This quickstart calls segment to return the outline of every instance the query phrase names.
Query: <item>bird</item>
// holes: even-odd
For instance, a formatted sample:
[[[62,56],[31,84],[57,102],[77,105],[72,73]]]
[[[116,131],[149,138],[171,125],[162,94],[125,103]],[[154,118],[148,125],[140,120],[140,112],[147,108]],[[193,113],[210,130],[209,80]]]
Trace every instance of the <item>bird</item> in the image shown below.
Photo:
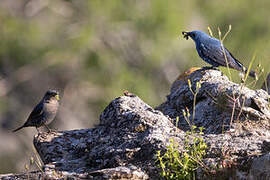
[[[60,97],[59,96],[59,92],[55,90],[48,90],[45,94],[43,98],[41,100],[35,107],[32,111],[24,124],[18,128],[12,131],[15,132],[25,127],[36,127],[36,128],[39,134],[39,130],[38,128],[42,126],[46,126],[50,133],[51,130],[50,130],[47,125],[53,121],[56,115],[58,110]]]
[[[265,81],[262,86],[262,89],[266,91],[266,93],[267,91],[270,96],[270,73],[269,73]]]
[[[228,67],[242,72],[247,73],[247,68],[245,68],[243,64],[236,59],[229,50],[224,47],[220,40],[210,36],[204,32],[202,31],[190,31],[192,32],[183,31],[182,33],[184,37],[188,40],[189,37],[195,42],[197,51],[199,56],[206,62],[210,64],[214,68],[220,66],[222,66],[227,67],[227,64],[228,63]],[[250,70],[249,72],[249,76],[256,78],[256,74],[254,71]],[[224,54],[227,54],[225,58]],[[227,63],[226,63],[226,59],[227,57],[227,62]]]

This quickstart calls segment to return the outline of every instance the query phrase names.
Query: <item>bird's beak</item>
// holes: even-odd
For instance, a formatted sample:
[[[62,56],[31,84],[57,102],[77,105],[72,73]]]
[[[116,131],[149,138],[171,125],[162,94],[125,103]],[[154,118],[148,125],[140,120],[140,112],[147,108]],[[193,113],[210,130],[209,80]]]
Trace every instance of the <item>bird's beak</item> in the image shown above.
[[[60,98],[58,94],[54,97],[58,100],[60,100]]]
[[[182,34],[184,38],[186,38],[187,41],[190,35],[190,32],[183,31]]]

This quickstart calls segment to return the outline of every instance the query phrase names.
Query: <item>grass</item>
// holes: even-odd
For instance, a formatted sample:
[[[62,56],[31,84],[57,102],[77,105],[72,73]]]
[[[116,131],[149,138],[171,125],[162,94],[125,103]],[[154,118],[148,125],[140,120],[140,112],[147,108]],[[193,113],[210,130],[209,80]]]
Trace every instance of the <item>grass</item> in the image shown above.
[[[260,65],[260,63],[257,67],[255,71],[256,72],[256,76],[254,80],[249,84],[247,84],[247,80],[252,67],[254,64],[256,57],[256,52],[255,52],[252,57],[246,72],[245,66],[243,70],[245,73],[245,75],[244,76],[240,76],[241,80],[240,88],[239,92],[240,91],[239,95],[236,95],[233,90],[233,92],[232,96],[228,96],[227,94],[227,100],[231,102],[233,102],[231,117],[230,122],[230,128],[231,128],[233,120],[235,116],[236,108],[240,107],[240,109],[236,119],[236,121],[240,122],[240,117],[242,113],[246,100],[244,97],[241,102],[240,98],[243,98],[242,93],[244,86],[251,86],[253,83],[255,87],[258,80],[258,79],[262,74],[264,70]],[[230,24],[228,30],[222,38],[222,34],[220,29],[218,26],[218,31],[219,39],[222,45],[222,50],[225,58],[227,71],[229,76],[229,80],[232,81],[232,76],[231,71],[229,66],[227,57],[223,43],[227,36],[230,32],[232,28]],[[211,36],[213,35],[212,31],[210,27],[208,27],[209,32]],[[222,133],[224,133],[224,125],[223,123]],[[240,103],[240,105],[235,105],[238,103]]]
[[[29,162],[30,163],[25,163],[24,167],[27,175],[28,179],[30,178],[29,173],[31,167],[36,167],[39,171],[43,173],[43,163],[38,154],[34,146],[32,147],[33,151],[33,155],[31,157],[30,155]]]

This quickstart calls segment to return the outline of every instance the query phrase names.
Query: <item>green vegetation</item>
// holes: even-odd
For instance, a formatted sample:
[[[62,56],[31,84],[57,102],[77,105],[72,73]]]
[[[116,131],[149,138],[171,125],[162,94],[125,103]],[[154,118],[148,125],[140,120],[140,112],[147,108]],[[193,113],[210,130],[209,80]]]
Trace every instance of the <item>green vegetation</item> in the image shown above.
[[[160,175],[166,179],[185,179],[189,180],[191,179],[195,179],[196,175],[196,170],[200,167],[206,170],[207,168],[202,161],[202,159],[206,152],[207,146],[203,138],[203,127],[198,128],[199,131],[197,133],[197,127],[194,125],[196,100],[197,95],[201,87],[201,81],[196,82],[195,90],[193,90],[190,79],[188,79],[188,85],[190,90],[193,95],[193,107],[192,118],[188,109],[182,112],[186,120],[190,127],[190,131],[186,131],[186,134],[184,144],[182,148],[184,150],[181,152],[179,152],[180,148],[178,142],[175,142],[174,139],[170,139],[170,143],[167,147],[165,152],[162,155],[160,151],[157,151],[157,160],[161,169]],[[179,121],[179,117],[177,117],[175,125],[177,126]]]
[[[200,132],[196,132],[196,126],[192,126],[191,131],[186,132],[187,134],[185,138],[183,149],[184,149],[182,153],[179,152],[179,144],[172,139],[171,138],[170,143],[167,147],[167,149],[163,155],[159,150],[157,153],[157,160],[161,169],[160,175],[166,179],[174,179],[188,180],[195,179],[196,170],[200,167],[205,170],[207,170],[202,161],[203,156],[205,155],[207,146],[202,137],[203,133],[203,128],[199,128]]]

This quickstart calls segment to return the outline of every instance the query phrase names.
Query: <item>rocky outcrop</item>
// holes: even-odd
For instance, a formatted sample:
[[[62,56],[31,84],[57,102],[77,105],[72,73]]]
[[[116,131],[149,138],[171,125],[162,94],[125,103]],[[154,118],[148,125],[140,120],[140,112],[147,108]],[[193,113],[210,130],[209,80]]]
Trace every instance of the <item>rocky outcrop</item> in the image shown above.
[[[197,126],[205,128],[203,137],[208,146],[203,162],[212,170],[204,171],[203,167],[197,171],[197,179],[270,179],[270,119],[269,96],[264,90],[251,90],[244,86],[229,81],[220,71],[209,69],[200,69],[193,72],[185,74],[175,81],[165,102],[155,109],[148,105],[135,95],[126,92],[124,96],[115,99],[108,105],[100,117],[100,124],[92,129],[87,129],[47,133],[42,133],[35,136],[34,145],[44,164],[43,172],[35,172],[48,179],[59,179],[63,178],[78,179],[161,179],[155,157],[156,153],[159,149],[164,152],[171,139],[179,143],[179,152],[184,150],[185,133],[190,127],[187,121]],[[21,175],[6,175],[1,178],[15,179]],[[22,179],[26,174],[21,174]],[[197,94],[193,96],[197,89]]]
[[[220,134],[224,130],[231,130],[236,128],[234,127],[240,124],[234,122],[246,122],[246,120],[252,120],[252,122],[264,119],[264,120],[269,119],[270,115],[269,106],[269,95],[263,90],[251,90],[243,85],[236,84],[230,81],[227,77],[222,75],[221,71],[200,69],[185,77],[180,76],[172,85],[170,94],[167,97],[167,101],[158,107],[160,111],[174,119],[178,116],[180,120],[178,126],[181,129],[188,129],[189,127],[183,115],[183,111],[189,111],[192,117],[193,109],[194,95],[191,93],[196,91],[196,84],[201,86],[196,97],[195,108],[196,112],[193,121],[194,125],[205,127],[205,134]],[[191,84],[187,83],[189,78]],[[268,123],[265,124],[269,127]]]

